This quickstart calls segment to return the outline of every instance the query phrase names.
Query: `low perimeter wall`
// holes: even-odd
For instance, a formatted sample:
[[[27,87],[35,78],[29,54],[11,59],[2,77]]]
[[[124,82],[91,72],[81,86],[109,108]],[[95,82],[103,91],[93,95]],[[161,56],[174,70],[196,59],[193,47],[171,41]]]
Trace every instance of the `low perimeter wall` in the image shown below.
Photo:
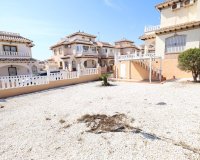
[[[29,86],[17,88],[13,88],[2,90],[0,90],[0,98],[6,98],[19,95],[35,92],[45,90],[54,88],[59,87],[71,85],[76,84],[88,82],[98,80],[100,76],[100,74],[95,74],[93,75],[88,75],[82,76],[78,78],[70,79],[63,80],[51,81],[47,84],[33,86]]]

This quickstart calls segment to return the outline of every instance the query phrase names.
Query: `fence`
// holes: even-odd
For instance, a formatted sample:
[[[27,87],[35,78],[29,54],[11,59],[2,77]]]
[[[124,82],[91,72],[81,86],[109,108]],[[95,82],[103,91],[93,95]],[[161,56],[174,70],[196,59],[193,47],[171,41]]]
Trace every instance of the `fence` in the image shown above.
[[[32,76],[28,75],[16,76],[12,76],[0,77],[0,90],[3,90],[7,89],[24,87],[29,86],[35,86],[40,85],[49,84],[49,82],[57,81],[62,80],[67,80],[67,79],[71,80],[80,78],[82,76],[99,74],[99,69],[97,68],[91,69],[86,69],[75,72],[70,72],[52,73],[48,74],[50,75],[44,76]]]

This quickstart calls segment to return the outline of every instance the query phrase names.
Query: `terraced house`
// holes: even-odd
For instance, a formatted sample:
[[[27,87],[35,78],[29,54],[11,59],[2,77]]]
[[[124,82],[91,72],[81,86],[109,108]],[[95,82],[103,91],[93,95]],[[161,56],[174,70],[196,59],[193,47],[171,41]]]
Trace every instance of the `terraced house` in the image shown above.
[[[65,37],[62,39],[56,44],[49,48],[53,51],[53,55],[51,59],[52,60],[57,64],[60,70],[74,71],[78,70],[79,65],[81,69],[90,68],[97,68],[102,63],[103,67],[108,66],[108,68],[112,68],[114,64],[114,47],[108,43],[104,42],[97,42],[96,40],[96,36],[83,32],[77,32]],[[51,68],[51,66],[48,67]]]
[[[178,55],[182,52],[190,48],[200,48],[200,4],[199,0],[167,0],[162,3],[156,5],[156,9],[160,12],[160,25],[153,26],[149,26],[145,27],[144,35],[139,38],[144,41],[144,55],[146,55],[146,59],[132,56],[132,60],[129,56],[129,59],[125,58],[125,57],[121,59],[120,63],[125,63],[123,68],[118,67],[118,77],[129,79],[141,79],[139,80],[148,79],[151,75],[152,79],[164,78],[166,79],[179,78],[187,78],[192,76],[191,73],[187,73],[182,71],[178,68]],[[130,69],[139,71],[134,75]],[[151,56],[152,58],[152,63],[149,62]],[[120,73],[124,73],[121,77]],[[130,65],[130,63],[134,65]]]
[[[38,69],[37,64],[38,66],[37,60],[33,59],[31,49],[34,45],[32,41],[28,39],[21,36],[20,34],[16,33],[6,32],[0,31],[0,76],[7,76],[26,75],[38,74]]]

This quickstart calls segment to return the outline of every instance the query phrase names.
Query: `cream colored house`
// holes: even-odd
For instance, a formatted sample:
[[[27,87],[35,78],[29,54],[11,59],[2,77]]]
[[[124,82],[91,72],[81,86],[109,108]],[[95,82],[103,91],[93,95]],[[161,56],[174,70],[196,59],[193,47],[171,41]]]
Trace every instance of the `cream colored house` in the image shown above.
[[[178,55],[182,52],[190,48],[200,48],[200,0],[167,0],[162,3],[156,5],[156,7],[160,13],[161,17],[159,25],[145,27],[144,35],[139,38],[144,41],[144,45],[141,50],[145,53],[140,53],[139,55],[133,54],[129,56],[121,56],[117,57],[116,73],[116,77],[125,79],[144,80],[148,79],[159,80],[179,78],[187,78],[192,77],[192,74],[181,71],[178,67]]]
[[[98,46],[98,50],[97,48],[99,55],[99,62],[102,69],[102,72],[105,73],[109,72],[113,72],[114,61],[114,57],[117,51],[117,50],[114,45],[109,44],[111,43],[105,42],[97,42]]]
[[[34,45],[32,41],[28,39],[21,36],[17,33],[6,32],[0,31],[0,76],[7,76],[26,75],[38,74],[37,62],[36,60],[32,58],[32,54],[31,49]]]
[[[155,6],[159,11],[161,15],[160,25],[155,26],[151,26],[145,27],[145,31],[144,35],[139,38],[145,41],[145,53],[150,53],[149,50],[153,46],[155,46],[155,52],[156,56],[162,57],[162,75],[168,79],[175,78],[182,78],[191,77],[191,73],[186,73],[179,70],[177,66],[178,64],[178,55],[182,52],[188,49],[193,48],[200,48],[200,0],[168,0]],[[152,64],[155,66],[156,68],[156,64]]]
[[[50,48],[53,52],[53,54],[52,59],[56,62],[59,67],[60,70],[77,71],[79,65],[81,69],[88,68],[97,68],[98,64],[98,57],[99,57],[97,49],[97,42],[95,41],[96,37],[96,36],[82,32],[76,32],[62,39],[56,44],[50,47]]]
[[[122,40],[115,42],[115,48],[119,50],[117,51],[121,54],[119,55],[124,55],[137,53],[140,52],[140,48],[135,45],[133,41],[125,39],[122,39]]]

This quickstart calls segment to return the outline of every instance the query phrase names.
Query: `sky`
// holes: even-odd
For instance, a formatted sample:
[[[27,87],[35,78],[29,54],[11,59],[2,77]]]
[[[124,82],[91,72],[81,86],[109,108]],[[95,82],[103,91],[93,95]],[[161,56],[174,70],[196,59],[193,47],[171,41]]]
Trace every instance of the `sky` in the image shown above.
[[[33,57],[42,60],[50,58],[53,55],[49,47],[55,44],[62,38],[72,33],[79,31],[83,31],[98,36],[96,40],[113,43],[118,40],[124,38],[132,40],[138,45],[144,43],[139,38],[144,32],[144,27],[150,25],[156,25],[160,23],[160,16],[159,11],[155,9],[155,5],[165,0],[138,0],[140,1],[132,0],[28,0],[1,0],[0,19],[0,31],[15,32],[23,36],[32,40],[35,45],[32,49],[32,53]]]

